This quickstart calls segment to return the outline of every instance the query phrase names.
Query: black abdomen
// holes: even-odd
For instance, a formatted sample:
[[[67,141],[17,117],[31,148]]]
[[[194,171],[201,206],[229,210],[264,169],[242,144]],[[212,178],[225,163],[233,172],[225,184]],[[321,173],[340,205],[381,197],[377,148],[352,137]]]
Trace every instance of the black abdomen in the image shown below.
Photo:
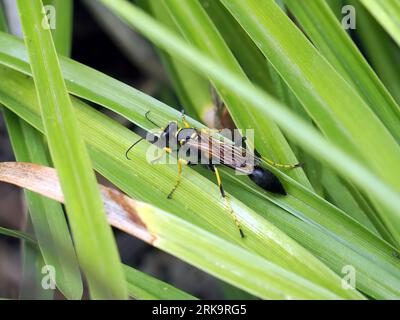
[[[278,194],[287,195],[287,194],[283,186],[277,177],[271,172],[261,167],[255,166],[253,171],[249,176],[251,180],[266,191]]]

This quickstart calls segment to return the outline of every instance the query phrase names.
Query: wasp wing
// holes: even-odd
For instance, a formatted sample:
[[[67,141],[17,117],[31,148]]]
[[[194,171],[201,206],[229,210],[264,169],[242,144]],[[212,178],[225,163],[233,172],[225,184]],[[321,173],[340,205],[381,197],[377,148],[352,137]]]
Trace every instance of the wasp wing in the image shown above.
[[[196,137],[188,139],[186,146],[199,150],[203,156],[204,164],[223,164],[245,174],[250,174],[254,171],[254,166],[260,162],[259,158],[255,156],[253,152],[236,145],[231,141],[226,142],[229,139],[225,139],[211,135],[207,132],[199,131]]]

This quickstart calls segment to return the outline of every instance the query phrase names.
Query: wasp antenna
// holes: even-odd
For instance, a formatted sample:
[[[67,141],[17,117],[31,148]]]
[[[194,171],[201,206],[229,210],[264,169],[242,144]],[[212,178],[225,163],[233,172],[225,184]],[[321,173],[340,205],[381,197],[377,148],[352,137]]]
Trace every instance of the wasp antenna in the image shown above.
[[[135,142],[127,149],[125,153],[125,157],[129,160],[130,160],[132,159],[128,157],[128,154],[131,149],[137,144],[145,138],[141,138]]]

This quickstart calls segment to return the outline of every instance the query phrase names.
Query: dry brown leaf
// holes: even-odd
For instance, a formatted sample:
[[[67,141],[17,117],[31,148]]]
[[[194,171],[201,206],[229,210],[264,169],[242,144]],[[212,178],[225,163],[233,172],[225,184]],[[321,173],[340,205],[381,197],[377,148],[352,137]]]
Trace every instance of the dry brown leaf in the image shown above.
[[[31,163],[15,162],[2,162],[0,165],[0,181],[12,184],[40,194],[44,196],[63,203],[64,199],[56,170],[53,168]],[[150,233],[140,214],[141,209],[149,206],[149,205],[139,201],[134,200],[114,189],[99,185],[102,198],[108,221],[111,225],[148,243],[153,244],[156,237]]]

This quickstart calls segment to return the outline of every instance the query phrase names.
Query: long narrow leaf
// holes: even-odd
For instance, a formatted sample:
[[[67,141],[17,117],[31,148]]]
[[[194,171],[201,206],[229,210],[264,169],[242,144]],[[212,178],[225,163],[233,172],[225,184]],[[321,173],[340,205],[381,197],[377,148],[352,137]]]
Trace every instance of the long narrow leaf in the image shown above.
[[[26,191],[25,195],[31,219],[30,219],[39,242],[40,250],[34,250],[25,242],[23,245],[22,255],[23,265],[22,285],[19,293],[24,294],[24,285],[25,281],[29,281],[25,272],[33,272],[33,279],[37,278],[36,268],[40,268],[45,264],[53,266],[56,271],[56,284],[60,291],[69,299],[79,299],[82,295],[83,288],[78,264],[73,245],[63,210],[59,204],[33,193]],[[42,136],[32,127],[10,111],[5,109],[3,113],[8,132],[16,159],[20,161],[34,162],[48,165],[47,150]],[[41,266],[37,266],[38,262],[43,262]],[[3,25],[4,30],[8,27]],[[38,290],[40,294],[43,290]]]
[[[381,0],[377,1],[373,0],[359,0],[370,12],[386,30],[392,37],[397,43],[400,47],[400,3],[396,0]]]
[[[115,190],[101,187],[103,202],[108,214],[108,219],[111,224],[151,244],[186,260],[191,263],[199,264],[207,271],[262,298],[287,299],[336,299],[340,297],[264,259],[207,232],[157,208],[127,197]],[[0,168],[0,180],[26,188],[61,202],[64,200],[55,170],[51,168],[24,163],[1,163]],[[25,179],[26,174],[30,174],[30,180]]]
[[[96,185],[94,174],[91,169],[90,161],[79,133],[73,109],[61,74],[57,57],[50,31],[43,22],[43,7],[41,1],[24,1],[17,1],[26,43],[30,59],[44,125],[46,130],[51,155],[56,167],[58,168],[66,198],[66,206],[75,240],[79,261],[88,281],[92,298],[125,298],[127,294],[116,246],[110,228],[107,224]],[[111,284],[106,286],[105,281]]]
[[[153,125],[146,120],[144,116],[145,112],[151,110],[153,116],[158,123],[166,123],[172,119],[179,117],[179,113],[163,104],[151,97],[147,96],[136,90],[101,73],[70,60],[61,59],[62,64],[67,83],[72,93],[94,102],[102,105],[122,115],[133,122],[148,130],[152,129]],[[19,70],[29,75],[29,67],[26,63],[26,56],[20,42],[14,38],[0,34],[2,40],[0,43],[0,61],[15,69]],[[318,197],[312,196],[320,205],[320,207],[315,207],[313,211],[331,212],[323,216],[330,220],[332,216],[340,216],[340,211],[336,210],[332,211],[333,206],[327,206],[326,201],[322,201]],[[339,225],[349,232],[349,236],[353,237],[352,234],[359,234],[359,230],[354,228],[342,215]],[[298,200],[300,204],[309,201],[310,193],[306,197],[301,191],[292,193]],[[202,127],[200,123],[187,119],[196,127]],[[282,200],[284,208],[290,208],[291,204]],[[299,189],[296,184],[293,190]],[[294,207],[293,210],[299,210],[299,208]],[[328,229],[328,224],[324,225]],[[366,234],[364,238],[369,238]],[[79,78],[76,74],[80,74]],[[336,230],[335,233],[340,231]]]
[[[25,232],[21,231],[14,230],[2,227],[0,227],[0,234],[16,238],[23,240],[25,240],[34,244],[36,244],[36,240],[29,234]]]
[[[244,72],[220,34],[200,4],[196,1],[163,0],[177,24],[181,32],[190,43],[206,54],[212,57],[222,65],[242,79],[242,81],[248,82],[248,78]],[[224,90],[220,84],[212,81],[225,103],[237,127],[241,129],[253,129],[255,136],[253,142],[251,138],[248,142],[256,146],[258,152],[280,163],[299,163],[278,126],[265,115],[261,115],[254,110],[247,107],[246,103],[235,93]],[[287,172],[287,174],[306,186],[311,187],[302,169]]]
[[[104,126],[97,127],[98,131],[88,133],[87,139],[104,151],[93,152],[96,169],[130,195],[153,203],[169,211],[179,213],[181,207],[189,210],[186,203],[191,203],[191,207],[198,204],[196,197],[184,198],[181,206],[172,205],[164,200],[165,194],[169,192],[174,175],[170,175],[169,171],[159,171],[154,167],[148,167],[146,163],[137,162],[131,165],[120,158],[131,142],[137,138],[126,135],[115,128],[111,122],[107,122]],[[343,241],[355,250],[351,258],[359,268],[364,268],[363,264],[357,264],[357,255],[360,254],[376,262],[378,266],[372,273],[383,275],[387,265],[397,266],[398,262],[392,254],[393,248],[384,243],[350,220],[339,210],[311,193],[306,193],[298,185],[294,185],[290,192],[293,197],[282,199],[276,203],[283,208],[311,223],[315,223],[314,219],[333,235],[335,241]],[[123,115],[141,126],[148,129],[153,128],[144,117],[144,113],[148,110],[152,110],[152,115],[157,122],[164,123],[178,116],[177,112],[154,99],[134,90],[126,85],[70,60],[61,59],[65,76],[70,89],[74,93],[101,104]],[[24,52],[20,47],[20,43],[13,38],[3,36],[0,48],[0,61],[29,74],[26,65]],[[22,101],[23,96],[32,96],[27,91],[21,91],[22,96],[17,98],[14,91],[22,85],[22,76],[8,84],[14,76],[7,72],[1,77],[5,93],[14,95],[16,99]],[[197,189],[196,194],[210,189],[210,185],[205,185],[187,171],[188,179],[194,183],[187,190],[193,195],[193,190]],[[154,190],[159,190],[162,185],[166,193],[151,191],[151,198],[140,188],[135,188],[135,183],[142,186],[144,180],[150,185],[157,181]],[[235,235],[235,231],[227,219],[224,229],[216,231],[219,233],[224,230],[231,234]],[[202,217],[210,210],[200,206],[198,213],[194,217]],[[143,171],[149,170],[158,176],[147,179]],[[120,138],[110,139],[116,132],[126,137],[126,141]],[[268,200],[275,201],[274,196],[264,193]],[[90,114],[83,122],[91,121],[94,115]],[[143,152],[138,149],[134,154],[139,155]],[[33,107],[35,104],[34,101],[26,106]],[[336,250],[329,246],[325,250]],[[393,271],[396,275],[398,269],[394,268]],[[254,190],[254,186],[249,186],[250,190]],[[197,127],[198,123],[191,121]],[[106,152],[107,156],[101,153]]]
[[[183,64],[177,59],[161,50],[158,51],[167,69],[173,83],[173,86],[182,106],[187,114],[202,121],[204,124],[209,124],[211,128],[214,124],[214,116],[215,112],[212,100],[209,81],[205,78],[192,70],[187,66]],[[177,28],[164,3],[156,0],[144,0],[148,8],[147,8],[158,20],[162,21],[173,30]]]
[[[200,0],[201,5],[210,17],[232,52],[251,81],[255,83],[268,92],[274,91],[271,78],[270,78],[266,59],[265,58],[247,34],[219,1]]]
[[[398,62],[398,46],[373,17],[359,2],[358,0],[351,0],[350,3],[356,9],[357,15],[357,28],[355,31],[361,42],[360,44],[368,59],[385,85],[399,104],[400,104],[400,65]]]
[[[164,282],[154,278],[144,273],[134,269],[128,266],[124,265],[124,270],[126,278],[128,285],[128,292],[129,296],[136,299],[157,300],[195,300],[196,298]]]
[[[347,174],[361,189],[374,193],[382,205],[392,210],[392,218],[394,222],[392,229],[397,232],[395,226],[400,223],[396,213],[400,200],[397,192],[391,188],[356,160],[347,154],[335,144],[330,143],[321,137],[316,131],[306,124],[264,93],[242,81],[231,73],[211,61],[195,49],[189,47],[172,34],[164,29],[141,11],[123,1],[119,0],[108,4],[124,18],[165,49],[188,61],[201,72],[206,73],[227,86],[230,90],[234,90],[261,112],[267,113],[277,121],[282,128],[293,134],[293,138],[301,145],[312,154],[329,164],[339,172]],[[173,45],[166,39],[173,40]]]
[[[230,202],[242,225],[247,238],[241,239],[224,202],[219,195],[217,186],[213,184],[192,170],[185,168],[184,178],[172,200],[167,200],[167,194],[171,190],[176,173],[176,168],[164,165],[156,166],[149,164],[146,158],[146,152],[150,144],[143,142],[138,145],[131,161],[127,161],[124,156],[125,150],[137,137],[124,128],[78,101],[74,99],[77,115],[80,120],[91,155],[96,169],[112,182],[131,196],[149,202],[169,211],[188,221],[214,233],[286,268],[294,271],[316,282],[321,283],[335,291],[342,292],[338,278],[316,259],[276,228],[271,229],[271,225],[254,212],[231,196]],[[37,105],[30,81],[14,72],[6,72],[1,77],[2,85],[0,97],[2,102],[38,129],[43,130],[40,120],[37,114]],[[14,81],[18,82],[18,90],[11,89],[16,86]],[[23,102],[29,97],[29,104]],[[353,293],[346,291],[345,295]]]
[[[27,191],[25,194],[35,234],[45,263],[54,267],[56,274],[56,283],[61,292],[69,299],[80,299],[83,291],[79,268],[69,231],[65,217],[61,205],[42,196]],[[17,161],[33,162],[44,165],[49,165],[47,158],[47,151],[44,145],[43,138],[36,130],[8,110],[4,114],[6,119],[7,127]]]
[[[245,28],[274,66],[287,82],[324,133],[343,148],[350,154],[357,156],[357,149],[379,174],[398,190],[400,179],[389,173],[388,168],[395,168],[400,158],[400,148],[356,93],[317,52],[307,40],[275,3],[270,0],[264,1],[261,6],[253,0],[243,2],[235,0],[229,1],[221,0],[225,5]],[[341,95],[331,96],[336,90],[340,90]],[[381,156],[390,152],[390,156],[385,157]],[[357,126],[354,126],[354,119],[357,119]]]
[[[331,64],[358,92],[360,96],[364,99],[397,141],[400,141],[400,109],[399,107],[362,56],[355,45],[334,16],[326,2],[320,0],[312,1],[301,1],[285,0],[285,2],[302,26],[315,45]],[[378,207],[378,211],[380,211],[382,216],[391,215],[382,208]],[[386,238],[391,240],[395,244],[392,237],[389,233]]]
[[[147,299],[153,300],[157,299],[164,300],[193,300],[197,298],[166,283],[126,265],[122,265],[126,278],[129,296],[133,298],[142,300]],[[26,261],[23,261],[23,268],[28,268],[35,270],[39,267],[43,267],[44,263],[37,263],[38,253],[40,257],[40,253],[38,250],[36,239],[29,234],[25,232],[0,227],[0,234],[22,240],[29,243],[29,247],[23,250],[28,250]],[[21,299],[26,299],[30,298],[35,299],[45,297],[36,293],[28,296],[20,296]],[[30,273],[25,275],[29,282],[36,278],[35,274]],[[40,280],[44,275],[40,272],[36,272],[41,275]]]
[[[316,46],[332,65],[347,81],[353,85],[369,105],[371,109],[375,112],[395,138],[400,142],[400,109],[361,54],[357,48],[333,14],[325,1],[321,0],[285,0],[285,2],[302,26],[307,34]]]
[[[73,0],[44,0],[43,3],[48,10],[46,10],[46,15],[47,13],[54,24],[52,29],[51,27],[54,44],[56,48],[59,53],[65,56],[70,56],[71,52],[72,42],[72,30],[73,8]]]
[[[396,169],[400,159],[400,147],[364,101],[350,85],[329,65],[281,10],[274,1],[268,0],[261,3],[251,0],[245,2],[234,0],[221,0],[250,35],[288,84],[310,114],[321,130],[330,140],[351,155],[365,163],[398,193],[400,189],[400,172]],[[393,207],[393,210],[387,210],[382,218],[399,245],[400,241],[400,217]],[[368,193],[375,198],[375,202],[381,201],[376,195],[376,186]],[[340,95],[332,94],[337,91],[341,91]],[[353,125],[356,120],[358,125]]]
[[[395,274],[385,276],[381,273],[373,271],[375,267],[372,259],[365,257],[356,253],[343,242],[336,239],[315,224],[311,224],[301,220],[278,207],[273,204],[261,200],[262,198],[246,190],[235,181],[228,178],[226,185],[228,190],[239,199],[264,216],[269,221],[283,230],[326,263],[338,274],[344,275],[342,270],[346,266],[352,266],[356,270],[357,276],[356,288],[376,299],[397,299],[400,293],[392,286],[398,281],[393,278]]]
[[[30,242],[24,241],[22,248],[22,269],[21,282],[19,292],[19,299],[26,300],[49,300],[53,299],[54,295],[54,289],[48,288],[43,287],[42,282],[44,275],[42,272],[42,269],[46,264],[41,253],[37,246]]]

